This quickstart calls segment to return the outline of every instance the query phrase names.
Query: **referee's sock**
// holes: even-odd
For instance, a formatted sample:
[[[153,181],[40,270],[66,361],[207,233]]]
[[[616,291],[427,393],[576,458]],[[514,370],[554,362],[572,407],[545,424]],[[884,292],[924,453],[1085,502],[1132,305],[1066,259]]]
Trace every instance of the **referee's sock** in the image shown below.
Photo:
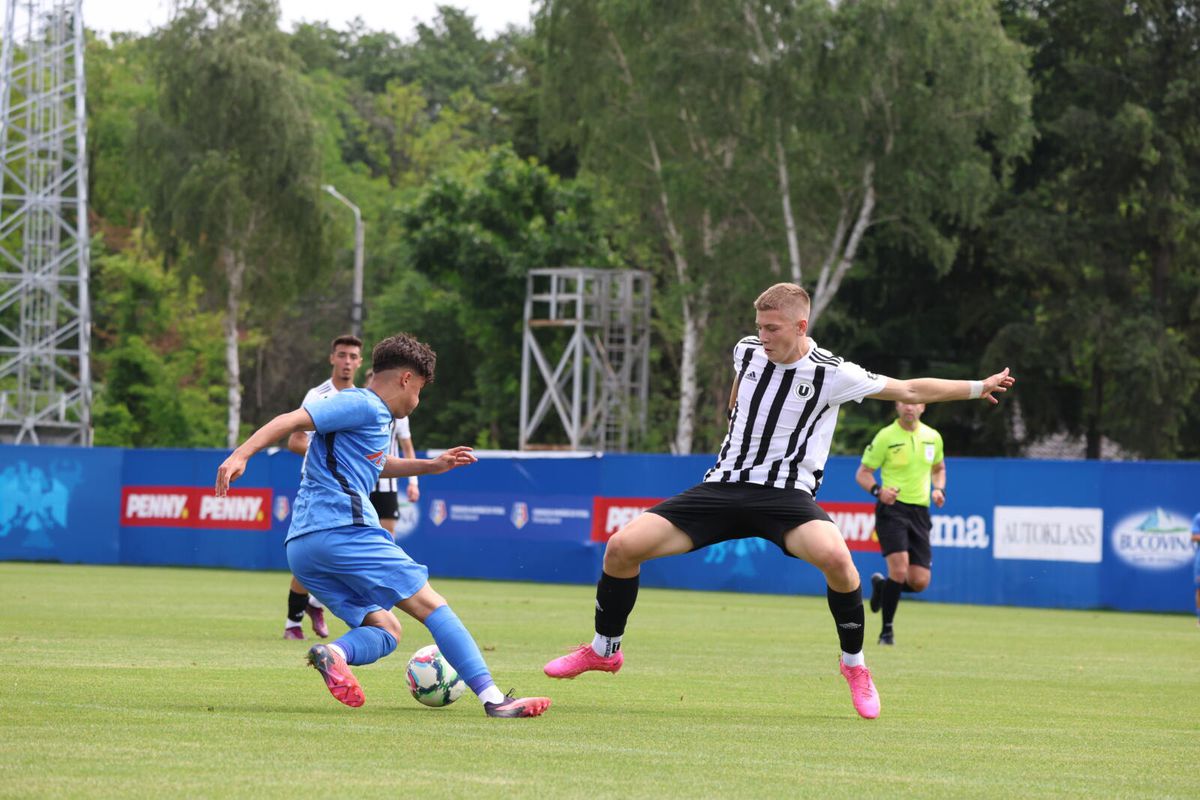
[[[906,584],[901,584],[888,577],[881,589],[881,610],[882,624],[885,629],[891,628],[901,596],[901,592],[905,590]]]
[[[837,627],[844,662],[849,666],[860,666],[865,632],[865,613],[860,585],[850,592],[837,592],[827,585],[827,601]]]

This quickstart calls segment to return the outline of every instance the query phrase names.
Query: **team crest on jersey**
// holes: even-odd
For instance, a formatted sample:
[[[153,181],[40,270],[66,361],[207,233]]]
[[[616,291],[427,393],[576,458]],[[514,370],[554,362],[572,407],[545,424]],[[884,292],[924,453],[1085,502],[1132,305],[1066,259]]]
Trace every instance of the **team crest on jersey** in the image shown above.
[[[512,523],[517,529],[521,529],[526,525],[529,520],[529,513],[527,503],[518,501],[513,503],[510,515],[510,519]]]
[[[798,382],[794,388],[794,392],[797,397],[802,400],[807,399],[812,396],[815,390],[811,383],[803,382]]]
[[[445,501],[440,499],[436,499],[432,501],[430,509],[430,519],[436,526],[440,526],[447,518],[447,509]]]

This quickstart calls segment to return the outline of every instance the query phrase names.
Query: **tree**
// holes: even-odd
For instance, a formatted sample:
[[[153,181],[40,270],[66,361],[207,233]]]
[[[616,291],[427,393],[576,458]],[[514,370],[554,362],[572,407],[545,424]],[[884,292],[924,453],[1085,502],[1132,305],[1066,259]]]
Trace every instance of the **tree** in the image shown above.
[[[993,341],[993,350],[1019,353],[1025,366],[1020,410],[1030,439],[1061,432],[1084,435],[1088,458],[1099,458],[1103,438],[1112,439],[1129,451],[1154,458],[1177,455],[1188,416],[1199,421],[1192,398],[1200,379],[1200,315],[1196,301],[1200,277],[1200,12],[1195,3],[1080,3],[1031,0],[1006,3],[1007,22],[1034,50],[1035,112],[1041,135],[1029,161],[1017,174],[1016,192],[996,220],[990,238],[997,269],[1009,279],[1012,319]]]
[[[292,53],[278,30],[278,8],[273,0],[200,0],[182,8],[159,37],[155,73],[159,89],[158,111],[142,120],[142,168],[153,195],[151,222],[172,256],[224,294],[228,399],[227,444],[236,445],[240,427],[241,387],[238,345],[246,298],[268,305],[288,298],[300,275],[313,274],[322,260],[324,217],[319,208],[320,165],[314,129]]]
[[[135,231],[127,252],[99,254],[93,259],[92,288],[96,300],[94,310],[94,361],[97,385],[93,418],[96,445],[127,447],[216,447],[224,440],[222,418],[224,404],[220,387],[223,378],[222,323],[220,314],[200,311],[201,287],[196,279],[186,280],[176,271],[167,270],[154,258],[139,231]]]
[[[939,231],[946,218],[977,224],[1014,158],[1028,142],[1028,84],[1023,75],[1021,49],[1007,38],[990,3],[940,0],[904,4],[878,0],[832,5],[814,0],[639,3],[622,0],[551,0],[538,25],[547,42],[547,118],[561,137],[579,144],[584,165],[623,190],[627,203],[642,208],[664,256],[656,266],[678,307],[680,399],[674,451],[691,452],[705,332],[734,297],[747,304],[765,283],[783,278],[815,284],[812,323],[830,306],[869,229],[887,222],[903,229],[916,247],[946,270],[957,244]],[[725,364],[728,341],[707,362]],[[822,264],[814,279],[805,264]],[[718,372],[727,392],[728,371]]]
[[[517,437],[523,315],[527,272],[533,268],[573,265],[619,267],[619,226],[599,195],[584,183],[562,181],[532,161],[519,159],[507,148],[498,148],[485,156],[436,176],[399,219],[406,240],[405,267],[373,303],[367,331],[372,339],[396,333],[398,327],[415,331],[439,353],[439,369],[427,409],[423,404],[418,425],[422,439],[447,443],[466,440],[480,446],[515,446]]]

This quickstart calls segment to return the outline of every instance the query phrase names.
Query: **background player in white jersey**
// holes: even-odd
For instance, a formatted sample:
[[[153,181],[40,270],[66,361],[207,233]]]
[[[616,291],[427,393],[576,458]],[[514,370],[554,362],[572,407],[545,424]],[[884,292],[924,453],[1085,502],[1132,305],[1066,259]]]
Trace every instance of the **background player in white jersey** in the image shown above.
[[[362,341],[358,337],[348,334],[337,337],[331,342],[329,360],[331,367],[331,378],[307,391],[302,405],[327,398],[343,390],[354,386],[354,377],[362,362]],[[288,598],[288,608],[283,639],[301,640],[305,639],[301,623],[305,614],[309,614],[314,634],[325,639],[329,634],[323,606],[293,575]],[[299,431],[290,435],[286,444],[289,450],[306,458],[311,436],[309,432]]]
[[[378,515],[381,527],[394,535],[399,513],[399,478],[381,478],[369,498]],[[415,460],[416,456],[412,439],[410,424],[406,416],[395,420],[394,430],[389,442],[388,456]],[[407,502],[416,503],[420,496],[418,477],[408,477],[405,486]],[[373,370],[368,370],[366,376],[368,383],[373,376]]]
[[[841,645],[840,671],[848,682],[855,710],[866,719],[879,716],[880,701],[862,653],[865,619],[860,578],[841,533],[812,497],[820,486],[840,404],[865,398],[920,403],[983,398],[992,403],[1015,382],[1006,369],[980,382],[926,378],[903,381],[876,375],[821,348],[807,336],[810,302],[807,293],[796,284],[779,283],[764,291],[755,302],[758,337],[743,338],[734,349],[735,381],[730,395],[730,427],[715,464],[702,483],[648,510],[617,532],[607,544],[596,596],[594,640],[544,666],[549,677],[572,678],[586,671],[618,672],[624,662],[621,640],[636,600],[641,563],[655,558],[684,553],[729,539],[758,536],[774,543],[788,555],[808,561],[822,571],[827,583],[827,596]]]

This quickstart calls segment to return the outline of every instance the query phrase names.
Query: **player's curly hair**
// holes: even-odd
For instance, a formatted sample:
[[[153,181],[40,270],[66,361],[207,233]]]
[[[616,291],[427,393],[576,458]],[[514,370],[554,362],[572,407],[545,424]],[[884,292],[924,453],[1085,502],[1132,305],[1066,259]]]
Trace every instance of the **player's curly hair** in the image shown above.
[[[436,359],[436,354],[427,344],[420,342],[410,334],[399,333],[382,340],[375,345],[372,352],[372,369],[377,374],[386,370],[401,369],[409,369],[424,379],[427,384],[434,382]]]

